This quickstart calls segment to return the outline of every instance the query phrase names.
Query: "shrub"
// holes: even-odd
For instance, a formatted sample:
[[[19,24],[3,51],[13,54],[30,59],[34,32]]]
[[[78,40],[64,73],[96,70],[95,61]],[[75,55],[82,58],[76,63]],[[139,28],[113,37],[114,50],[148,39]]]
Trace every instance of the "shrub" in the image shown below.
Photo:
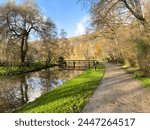
[[[148,37],[146,37],[142,38],[144,37],[136,39],[137,56],[138,64],[140,69],[143,73],[145,76],[150,76],[150,41]]]

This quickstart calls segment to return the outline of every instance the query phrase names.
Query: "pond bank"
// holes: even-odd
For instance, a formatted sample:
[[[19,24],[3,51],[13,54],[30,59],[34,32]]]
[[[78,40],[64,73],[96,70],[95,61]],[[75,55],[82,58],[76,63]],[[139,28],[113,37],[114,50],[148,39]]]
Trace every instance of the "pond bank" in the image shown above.
[[[0,69],[0,76],[4,76],[7,75],[5,76],[11,75],[15,75],[27,73],[37,71],[43,69],[44,69],[55,66],[57,65],[53,64],[47,64],[46,66],[44,62],[34,62],[36,63],[32,63],[29,67],[5,67],[1,66]]]
[[[37,98],[46,93],[57,87],[61,86],[63,84],[67,81],[85,72],[82,70],[66,70],[60,69],[57,67],[49,67],[51,68],[43,69],[38,71],[34,71],[34,72],[17,75],[7,76],[1,76],[0,79],[0,112],[10,113],[14,111],[17,108],[22,106],[28,102],[32,102],[33,101]]]
[[[50,113],[62,113],[81,112],[81,111],[86,103],[88,102],[94,91],[97,87],[99,84],[99,83],[103,76],[104,72],[104,67],[103,65],[99,65],[96,70],[93,68],[90,69],[86,71],[82,74],[68,81],[61,86],[57,88],[56,88],[49,92],[36,99],[35,101],[28,103],[21,107],[16,110],[16,112],[33,113],[41,113],[45,112]]]

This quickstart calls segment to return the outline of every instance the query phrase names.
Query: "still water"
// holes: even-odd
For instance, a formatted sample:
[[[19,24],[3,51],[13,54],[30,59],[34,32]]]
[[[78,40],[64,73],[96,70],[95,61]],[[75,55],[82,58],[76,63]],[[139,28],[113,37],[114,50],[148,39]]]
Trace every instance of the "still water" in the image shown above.
[[[22,75],[5,77],[0,77],[0,112],[13,112],[15,109],[16,108],[25,104],[25,103],[33,101],[40,96],[45,93],[53,89],[54,88],[58,87],[68,80],[81,74],[84,71],[76,70],[61,70],[57,68],[52,68],[46,69],[39,71]]]

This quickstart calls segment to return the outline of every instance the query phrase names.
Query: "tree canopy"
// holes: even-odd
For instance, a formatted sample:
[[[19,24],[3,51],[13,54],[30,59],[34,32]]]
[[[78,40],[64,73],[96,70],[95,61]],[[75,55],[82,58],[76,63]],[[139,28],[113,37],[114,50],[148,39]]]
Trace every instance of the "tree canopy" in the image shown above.
[[[50,18],[45,18],[37,4],[35,2],[28,0],[26,0],[20,4],[18,4],[14,2],[7,2],[3,4],[0,5],[0,31],[1,29],[3,31],[2,35],[4,35],[7,42],[12,44],[15,43],[20,44],[20,50],[21,54],[20,56],[22,65],[23,63],[24,65],[25,60],[28,50],[28,39],[34,35],[38,35],[39,38],[44,39],[48,39],[54,37],[55,24],[52,22]]]

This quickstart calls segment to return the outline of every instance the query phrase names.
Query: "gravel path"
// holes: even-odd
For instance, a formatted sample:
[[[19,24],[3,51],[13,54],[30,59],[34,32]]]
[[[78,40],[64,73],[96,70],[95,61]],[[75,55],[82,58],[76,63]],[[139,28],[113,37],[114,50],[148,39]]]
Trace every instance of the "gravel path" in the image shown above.
[[[106,67],[105,75],[104,76],[101,83],[98,87],[91,99],[89,103],[85,106],[82,112],[85,113],[97,113],[99,112],[118,113],[145,112],[150,112],[150,90],[146,88],[143,87],[139,82],[134,79],[128,74],[120,67],[113,64],[107,63],[103,63]]]

